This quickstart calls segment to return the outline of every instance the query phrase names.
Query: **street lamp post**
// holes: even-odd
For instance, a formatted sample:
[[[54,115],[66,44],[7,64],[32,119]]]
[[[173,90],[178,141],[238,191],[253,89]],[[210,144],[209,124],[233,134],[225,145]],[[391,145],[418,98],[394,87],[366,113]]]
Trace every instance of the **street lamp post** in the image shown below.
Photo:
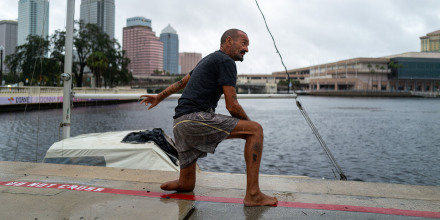
[[[3,86],[3,52],[4,48],[1,44],[0,46],[0,86]]]

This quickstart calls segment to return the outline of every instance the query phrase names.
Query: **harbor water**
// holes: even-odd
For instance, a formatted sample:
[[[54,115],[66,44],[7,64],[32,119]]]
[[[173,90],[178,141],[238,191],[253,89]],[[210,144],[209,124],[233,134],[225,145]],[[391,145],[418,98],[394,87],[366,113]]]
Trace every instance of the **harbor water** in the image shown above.
[[[304,96],[299,99],[345,174],[349,180],[420,185],[440,185],[440,100],[420,98],[364,98],[318,97]],[[334,172],[321,146],[298,109],[293,99],[244,99],[239,101],[251,119],[259,122],[264,128],[264,149],[260,173],[278,175],[302,175],[316,178],[335,179]],[[62,109],[27,111],[0,114],[0,161],[18,161],[41,162],[47,149],[55,142],[60,140],[62,132],[59,126],[62,120]],[[154,128],[161,128],[172,137],[172,117],[178,100],[166,100],[148,112],[144,106],[137,103],[72,108],[71,136],[89,133],[126,130],[150,130]],[[198,161],[200,168],[205,171],[218,172],[245,173],[245,164],[243,156],[244,140],[226,140],[219,145],[215,153]],[[220,100],[217,113],[227,114],[223,100]]]

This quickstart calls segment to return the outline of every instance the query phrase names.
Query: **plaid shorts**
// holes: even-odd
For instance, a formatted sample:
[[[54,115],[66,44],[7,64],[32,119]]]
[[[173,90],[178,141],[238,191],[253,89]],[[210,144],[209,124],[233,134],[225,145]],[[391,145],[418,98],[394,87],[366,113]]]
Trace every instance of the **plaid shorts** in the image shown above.
[[[173,131],[177,149],[179,156],[180,168],[185,168],[195,161],[199,158],[206,157],[208,153],[214,153],[216,148],[219,143],[227,138],[238,123],[239,119],[233,117],[215,113],[213,112],[196,112],[194,113],[186,114],[174,120]]]

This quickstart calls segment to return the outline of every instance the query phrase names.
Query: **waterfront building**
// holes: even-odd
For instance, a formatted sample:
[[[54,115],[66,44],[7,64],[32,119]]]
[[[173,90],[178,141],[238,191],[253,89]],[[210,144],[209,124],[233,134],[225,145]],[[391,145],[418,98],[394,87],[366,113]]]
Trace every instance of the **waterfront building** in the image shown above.
[[[421,52],[440,52],[440,30],[439,30],[429,33],[425,36],[420,37],[421,43]]]
[[[17,21],[3,20],[1,21],[0,22],[0,49],[2,48],[3,52],[2,53],[3,56],[1,60],[4,62],[5,61],[5,57],[11,54],[15,53],[15,49],[17,45],[17,41],[18,23]],[[3,64],[3,71],[1,72],[5,73],[8,72],[6,65]]]
[[[36,36],[40,36],[46,38],[48,37],[49,23],[49,0],[19,0],[18,13],[18,28],[17,45],[21,45],[25,43],[27,38],[29,35]]]
[[[180,73],[185,75],[192,71],[197,64],[202,58],[202,54],[200,53],[195,53],[185,52],[181,52],[183,53],[179,53],[179,57]]]
[[[160,41],[163,42],[163,61],[164,71],[165,71],[171,74],[178,74],[179,72],[179,41],[177,33],[175,29],[170,26],[172,25],[168,25],[165,29],[163,29],[160,35]]]
[[[83,23],[87,24],[88,23],[95,24],[98,26],[113,39],[115,32],[115,0],[82,0],[80,10],[80,19]]]
[[[424,52],[408,52],[389,56],[374,58],[355,58],[328,63],[288,70],[292,84],[291,90],[299,90],[311,92],[325,92],[330,93],[339,91],[348,92],[403,92],[440,93],[440,53]],[[237,88],[239,93],[266,93],[273,92],[272,86],[275,84],[278,93],[287,91],[287,83],[288,77],[285,71],[281,71],[270,74],[239,74],[237,80]]]
[[[396,91],[417,92],[435,92],[439,91],[440,83],[440,53],[411,52],[383,57],[373,58],[355,58],[301,68],[288,70],[292,80],[298,80],[300,89],[311,91],[363,91],[392,92]],[[274,72],[273,75],[282,75],[286,78],[285,70],[281,72]]]
[[[152,30],[151,25],[151,20],[138,23],[133,21],[136,19],[130,18],[127,21],[127,27],[123,27],[123,48],[126,52],[127,57],[131,60],[131,62],[128,67],[132,74],[135,79],[139,79],[148,76],[150,76],[163,70],[163,44],[155,34]]]

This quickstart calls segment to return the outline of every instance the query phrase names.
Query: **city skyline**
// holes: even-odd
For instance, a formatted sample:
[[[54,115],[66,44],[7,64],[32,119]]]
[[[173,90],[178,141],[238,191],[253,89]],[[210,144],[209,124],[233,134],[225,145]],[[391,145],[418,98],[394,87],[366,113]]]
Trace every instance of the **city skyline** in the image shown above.
[[[440,17],[440,1],[430,0],[413,1],[405,0],[364,1],[358,0],[354,1],[344,0],[332,2],[322,0],[300,1],[279,0],[276,4],[265,1],[259,2],[275,39],[287,69],[295,68],[354,57],[377,57],[406,52],[412,52],[420,51],[420,37],[440,29],[439,23]],[[224,0],[225,5],[230,5],[234,7],[220,7],[217,3],[206,1],[195,0],[190,3],[175,0],[146,2],[137,0],[116,1],[115,37],[121,44],[122,40],[122,29],[125,25],[125,19],[134,16],[144,16],[154,21],[153,30],[161,30],[169,24],[179,31],[180,52],[200,52],[204,56],[218,49],[220,36],[228,28],[232,27],[242,29],[249,35],[250,42],[249,51],[242,63],[238,62],[237,67],[239,73],[268,73],[284,69],[276,52],[263,20],[254,1],[242,1]],[[50,1],[50,35],[56,30],[64,28],[66,1]],[[0,20],[15,20],[18,16],[17,1],[0,0],[3,7],[0,16]],[[81,1],[76,0],[75,20],[79,19],[79,6]],[[216,16],[211,12],[216,11]]]
[[[80,10],[80,20],[87,24],[88,23],[95,24],[99,27],[106,33],[108,34],[111,39],[113,39],[115,35],[115,0],[82,0]]]
[[[50,15],[49,6],[49,0],[19,0],[18,5],[18,26],[17,43],[17,47],[25,43],[27,38],[29,35],[45,37],[49,36],[49,13]]]

